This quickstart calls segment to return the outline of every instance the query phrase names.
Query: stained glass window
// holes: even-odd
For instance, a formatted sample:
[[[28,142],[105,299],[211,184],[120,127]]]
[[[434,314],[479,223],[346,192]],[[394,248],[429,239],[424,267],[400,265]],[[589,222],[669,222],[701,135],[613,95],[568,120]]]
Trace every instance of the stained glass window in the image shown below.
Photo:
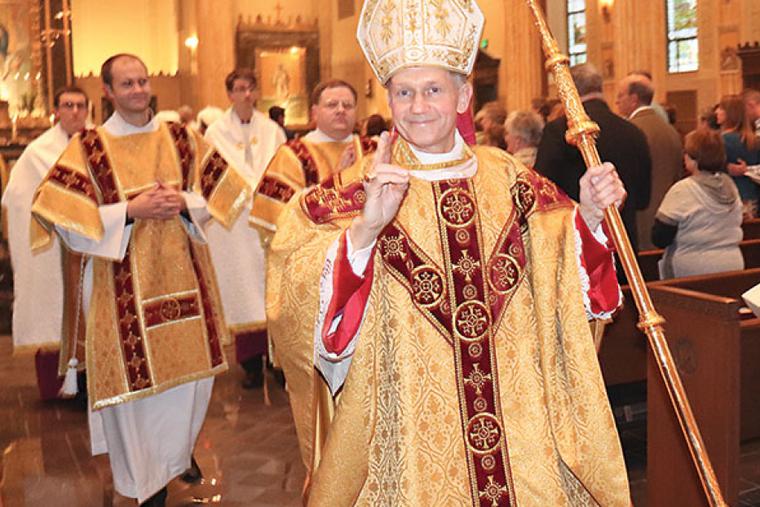
[[[672,73],[698,71],[699,63],[698,38],[697,0],[666,0],[667,21],[668,57],[668,71]]]
[[[586,30],[586,15],[585,11],[586,5],[586,0],[567,0],[568,43],[568,51],[571,65],[581,64],[586,62],[587,58]]]

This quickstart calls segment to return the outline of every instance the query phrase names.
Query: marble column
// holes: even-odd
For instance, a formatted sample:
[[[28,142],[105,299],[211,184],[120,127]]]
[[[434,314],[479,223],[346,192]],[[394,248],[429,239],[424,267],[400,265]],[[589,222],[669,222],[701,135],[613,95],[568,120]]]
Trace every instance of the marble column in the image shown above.
[[[505,38],[504,56],[501,63],[505,71],[500,77],[506,79],[506,87],[499,87],[505,91],[505,103],[508,111],[523,110],[528,110],[532,99],[542,96],[543,68],[543,62],[540,36],[534,25],[534,19],[524,0],[508,0],[504,2]]]
[[[235,37],[237,20],[234,13],[236,9],[220,8],[219,2],[211,0],[197,0],[196,7],[196,17],[199,41],[197,50],[198,72],[197,89],[198,107],[202,108],[208,105],[212,105],[223,108],[229,106],[224,85],[224,77],[235,67]]]

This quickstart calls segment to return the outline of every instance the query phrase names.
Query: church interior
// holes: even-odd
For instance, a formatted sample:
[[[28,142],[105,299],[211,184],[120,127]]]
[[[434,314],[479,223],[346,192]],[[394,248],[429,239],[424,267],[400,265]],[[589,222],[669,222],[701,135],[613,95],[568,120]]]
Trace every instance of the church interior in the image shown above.
[[[265,113],[274,105],[285,109],[285,127],[300,136],[314,128],[310,111],[310,92],[319,82],[340,78],[355,87],[357,121],[377,114],[391,121],[386,92],[363,55],[355,36],[363,0],[0,0],[0,174],[4,191],[16,161],[31,142],[54,124],[54,93],[63,86],[78,86],[90,97],[89,122],[101,126],[115,110],[103,91],[101,64],[116,53],[138,54],[147,67],[152,89],[151,106],[155,113],[187,111],[193,121],[205,107],[229,108],[224,76],[237,67],[252,69],[258,81],[258,110]],[[655,100],[671,114],[670,122],[683,139],[724,97],[760,87],[760,0],[539,0],[554,36],[572,64],[591,63],[602,73],[602,97],[614,112],[619,82],[633,72],[649,72]],[[655,248],[639,251],[638,260],[656,306],[666,316],[669,347],[688,394],[720,487],[730,506],[760,506],[760,319],[748,310],[740,295],[760,282],[760,217],[743,222],[743,271],[659,281],[657,264],[664,252]],[[42,389],[38,372],[41,361],[58,361],[33,349],[14,349],[11,329],[14,294],[13,271],[6,233],[0,241],[0,453],[0,507],[49,506],[128,506],[136,503],[115,491],[107,456],[91,456],[86,399],[62,400]],[[235,507],[299,506],[306,476],[284,384],[276,369],[265,369],[263,388],[242,389],[243,371],[231,361],[231,370],[217,376],[206,420],[192,454],[204,476],[197,480],[174,479],[168,486],[168,506],[205,504]],[[669,398],[643,333],[637,327],[637,313],[630,286],[623,285],[624,306],[607,327],[598,357],[624,453],[634,506],[708,505]],[[486,21],[473,73],[474,111],[496,101],[508,112],[532,109],[538,99],[557,99],[558,85],[547,72],[540,39],[531,12],[523,0],[478,0]],[[37,308],[39,319],[45,319],[46,308]]]

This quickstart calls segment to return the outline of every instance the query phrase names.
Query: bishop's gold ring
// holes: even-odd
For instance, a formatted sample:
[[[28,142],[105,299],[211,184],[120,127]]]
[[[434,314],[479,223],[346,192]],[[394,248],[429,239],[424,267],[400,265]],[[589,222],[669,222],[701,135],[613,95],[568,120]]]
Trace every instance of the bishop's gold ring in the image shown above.
[[[366,183],[370,183],[376,178],[376,174],[372,173],[365,173],[363,177],[363,182]]]

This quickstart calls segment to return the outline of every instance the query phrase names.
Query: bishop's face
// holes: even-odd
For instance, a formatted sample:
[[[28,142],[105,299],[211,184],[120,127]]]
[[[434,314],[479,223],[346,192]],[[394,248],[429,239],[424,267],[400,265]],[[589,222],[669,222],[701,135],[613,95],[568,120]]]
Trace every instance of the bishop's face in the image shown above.
[[[434,67],[411,67],[399,71],[393,75],[388,84],[389,103],[395,126],[401,136],[419,150],[431,153],[445,153],[453,149],[457,115],[467,110],[473,91],[469,83],[461,81],[449,71]]]
[[[138,114],[143,113],[150,107],[151,89],[147,74],[147,70],[139,60],[126,56],[114,61],[112,67],[112,85],[104,87],[106,94],[112,101],[116,110],[123,114]]]

